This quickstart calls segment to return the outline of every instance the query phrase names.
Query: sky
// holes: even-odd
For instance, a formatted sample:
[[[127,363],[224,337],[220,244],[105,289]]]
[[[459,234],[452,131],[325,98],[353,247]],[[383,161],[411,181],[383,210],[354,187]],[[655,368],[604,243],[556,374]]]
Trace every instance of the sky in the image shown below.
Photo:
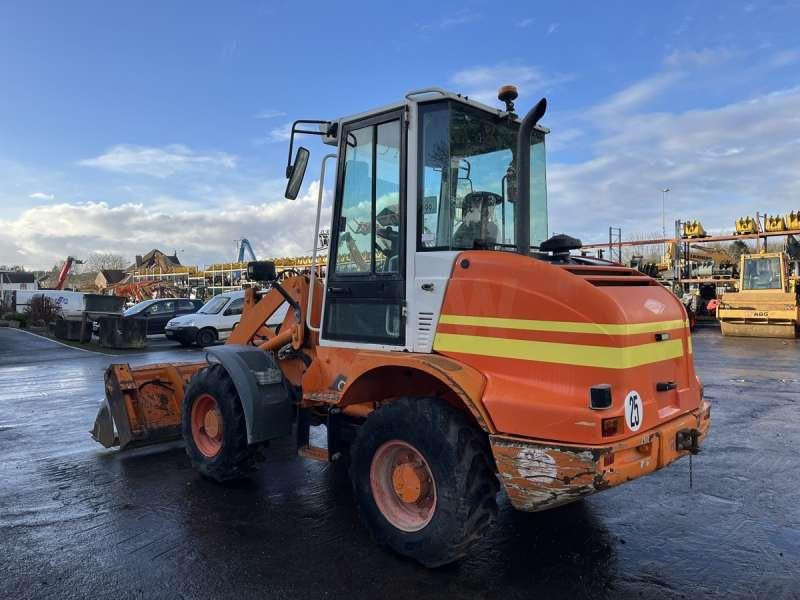
[[[155,247],[178,254],[183,263],[201,265],[236,258],[235,239],[248,237],[260,258],[306,254],[311,250],[320,158],[331,148],[305,141],[312,153],[305,186],[294,203],[283,198],[288,123],[298,118],[331,119],[399,101],[408,90],[439,85],[498,106],[496,88],[509,83],[519,86],[518,112],[523,113],[542,95],[549,99],[547,148],[550,231],[573,234],[586,242],[607,240],[609,226],[622,227],[623,238],[662,231],[661,198],[665,196],[667,229],[675,219],[700,219],[709,231],[730,231],[738,215],[800,211],[800,0],[769,2],[486,2],[223,2],[49,2],[0,0],[0,264],[20,264],[32,269],[49,268],[68,256],[111,251],[131,258]]]

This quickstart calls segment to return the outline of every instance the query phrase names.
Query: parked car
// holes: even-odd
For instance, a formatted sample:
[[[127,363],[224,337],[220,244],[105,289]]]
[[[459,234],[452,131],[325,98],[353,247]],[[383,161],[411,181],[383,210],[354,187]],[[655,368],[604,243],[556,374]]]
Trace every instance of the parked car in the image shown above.
[[[168,322],[175,317],[194,313],[203,306],[202,301],[185,298],[168,298],[166,299],[156,299],[143,301],[127,309],[122,315],[127,319],[146,320],[146,335],[165,334],[165,328]],[[95,322],[94,329],[97,334],[99,331],[99,324]]]
[[[167,338],[178,341],[183,345],[197,345],[202,347],[210,345],[216,341],[227,338],[230,333],[240,320],[244,304],[244,290],[220,294],[213,297],[194,314],[176,317],[167,323],[165,331]]]

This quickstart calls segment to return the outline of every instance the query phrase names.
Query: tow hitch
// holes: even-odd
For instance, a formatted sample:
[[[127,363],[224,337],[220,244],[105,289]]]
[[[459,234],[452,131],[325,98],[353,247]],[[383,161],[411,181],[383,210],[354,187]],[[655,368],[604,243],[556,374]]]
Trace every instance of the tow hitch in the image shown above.
[[[694,428],[688,429],[683,429],[677,432],[676,437],[676,450],[687,450],[693,455],[699,453],[699,440],[701,433],[698,429]]]

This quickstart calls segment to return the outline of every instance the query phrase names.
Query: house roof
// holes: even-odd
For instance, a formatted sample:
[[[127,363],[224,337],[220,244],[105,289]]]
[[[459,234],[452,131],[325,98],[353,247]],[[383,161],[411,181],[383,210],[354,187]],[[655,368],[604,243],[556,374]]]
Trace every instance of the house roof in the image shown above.
[[[123,270],[111,269],[104,269],[99,272],[104,278],[107,284],[114,284],[118,283],[124,279],[126,275]]]
[[[180,266],[181,264],[176,254],[168,255],[158,249],[154,249],[144,255],[137,255],[135,265],[134,263],[133,268],[150,267],[158,266],[162,267],[176,266]]]
[[[35,283],[35,277],[33,273],[21,271],[2,271],[0,274],[0,282],[11,283]]]

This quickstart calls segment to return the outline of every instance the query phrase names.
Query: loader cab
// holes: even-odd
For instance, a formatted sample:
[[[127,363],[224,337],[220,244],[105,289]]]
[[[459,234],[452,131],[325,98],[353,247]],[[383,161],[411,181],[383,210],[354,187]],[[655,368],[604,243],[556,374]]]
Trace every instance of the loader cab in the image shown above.
[[[432,332],[456,256],[463,250],[515,251],[515,217],[518,208],[515,157],[520,121],[513,112],[493,108],[442,90],[434,89],[408,93],[404,102],[321,125],[325,143],[337,146],[337,165],[319,345],[422,352],[431,352]],[[530,246],[535,247],[547,237],[547,215],[544,138],[548,130],[536,126],[531,137],[531,156]],[[289,165],[287,174],[295,170]]]
[[[786,266],[784,262],[785,258],[781,252],[756,255],[743,255],[741,259],[740,274],[741,274],[740,291],[786,291]]]

